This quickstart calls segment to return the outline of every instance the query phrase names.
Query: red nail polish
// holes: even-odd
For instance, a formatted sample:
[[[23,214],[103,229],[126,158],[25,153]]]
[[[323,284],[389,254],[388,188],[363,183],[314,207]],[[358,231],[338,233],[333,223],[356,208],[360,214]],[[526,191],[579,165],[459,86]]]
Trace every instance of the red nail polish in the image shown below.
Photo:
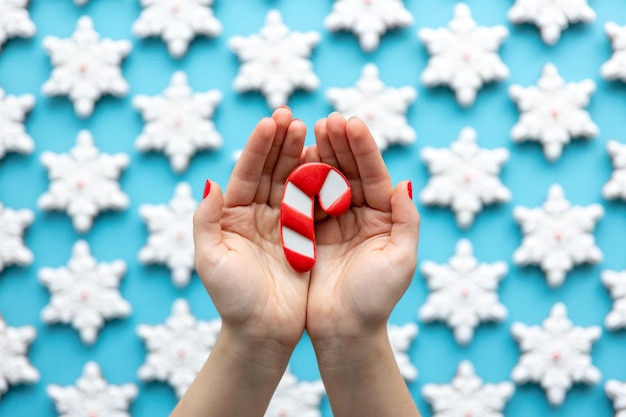
[[[413,192],[412,181],[408,181],[407,188],[408,194],[411,199],[413,199]]]
[[[203,193],[203,199],[205,199],[208,195],[210,192],[211,187],[211,183],[210,180],[207,179],[205,185]]]

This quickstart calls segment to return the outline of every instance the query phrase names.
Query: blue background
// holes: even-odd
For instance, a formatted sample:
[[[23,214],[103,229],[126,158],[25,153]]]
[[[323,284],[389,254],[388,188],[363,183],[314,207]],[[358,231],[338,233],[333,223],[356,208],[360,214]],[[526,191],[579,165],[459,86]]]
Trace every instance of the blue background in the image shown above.
[[[620,0],[589,1],[599,16],[595,23],[571,26],[555,46],[544,45],[535,26],[509,24],[505,14],[514,1],[468,0],[476,22],[486,26],[505,24],[511,32],[499,52],[512,73],[508,80],[483,87],[473,107],[461,109],[448,88],[427,89],[418,82],[429,56],[415,34],[419,28],[445,26],[452,17],[454,0],[407,0],[405,4],[416,20],[412,26],[387,33],[375,53],[363,53],[352,33],[331,33],[323,28],[323,19],[331,10],[333,1],[281,0],[217,0],[213,10],[225,29],[217,38],[198,38],[180,61],[170,57],[161,39],[136,39],[130,28],[142,9],[136,0],[92,0],[84,7],[75,6],[71,0],[33,0],[28,10],[39,31],[33,39],[10,39],[0,51],[0,86],[10,94],[35,94],[38,100],[25,125],[37,146],[32,155],[10,154],[0,162],[0,202],[13,209],[31,208],[37,217],[25,234],[25,244],[35,253],[35,263],[26,267],[9,267],[0,274],[0,311],[10,326],[35,325],[38,334],[28,357],[42,375],[38,384],[11,387],[0,401],[0,416],[56,416],[55,407],[44,391],[47,384],[73,385],[88,360],[98,361],[109,383],[136,382],[141,392],[130,408],[133,416],[166,416],[177,401],[168,384],[139,382],[136,372],[145,359],[145,346],[134,330],[138,324],[160,324],[170,313],[172,302],[181,296],[190,302],[193,314],[205,320],[218,316],[197,278],[186,289],[175,288],[165,267],[141,265],[136,254],[145,243],[148,231],[138,215],[139,205],[168,203],[178,182],[187,180],[200,200],[205,178],[210,177],[225,186],[233,165],[231,152],[242,148],[250,131],[260,118],[270,113],[262,96],[255,93],[239,95],[230,88],[240,63],[226,45],[230,36],[255,34],[262,26],[267,10],[277,7],[292,30],[321,32],[322,40],[311,56],[322,86],[313,93],[297,93],[288,101],[296,116],[310,126],[333,110],[325,98],[326,88],[353,86],[366,62],[377,63],[382,81],[393,87],[416,86],[419,96],[408,112],[409,123],[418,131],[418,141],[407,147],[393,147],[384,154],[394,181],[412,179],[417,194],[430,177],[419,156],[423,146],[447,147],[465,125],[476,128],[480,147],[506,147],[512,154],[500,177],[513,194],[512,202],[486,208],[467,231],[459,230],[449,209],[419,207],[422,215],[420,259],[444,263],[452,256],[457,241],[464,236],[472,241],[476,257],[483,262],[506,261],[511,269],[499,288],[500,298],[510,312],[506,321],[480,326],[468,347],[458,347],[449,328],[442,323],[420,324],[420,333],[410,349],[410,358],[420,371],[419,379],[408,385],[424,417],[432,413],[420,394],[425,383],[449,383],[461,359],[471,359],[479,376],[489,383],[507,380],[520,355],[509,329],[513,321],[540,324],[555,302],[564,302],[574,323],[581,326],[601,325],[613,302],[599,279],[602,269],[625,269],[626,203],[603,201],[600,189],[613,172],[605,146],[608,139],[625,142],[626,85],[601,79],[598,69],[613,53],[603,28],[607,20],[626,25],[626,5]],[[542,204],[552,183],[562,184],[567,198],[575,204],[601,203],[607,212],[597,225],[595,237],[606,258],[601,264],[575,268],[560,288],[550,289],[539,268],[514,266],[511,255],[521,242],[521,233],[511,214],[515,205],[534,207]],[[86,238],[96,260],[124,259],[129,266],[120,293],[134,305],[131,317],[106,323],[93,347],[85,346],[70,325],[44,325],[39,313],[49,300],[49,292],[36,280],[39,268],[65,266],[75,240]],[[89,129],[103,153],[128,152],[133,161],[121,178],[122,189],[132,198],[128,210],[101,214],[88,234],[76,233],[66,213],[37,211],[36,200],[48,187],[47,172],[38,159],[43,151],[68,152],[81,129]],[[132,40],[134,49],[121,68],[132,88],[127,98],[102,98],[91,117],[79,120],[67,98],[45,98],[38,92],[52,70],[41,43],[45,36],[69,37],[81,15],[90,15],[102,37]],[[184,70],[194,91],[220,89],[225,96],[213,119],[226,142],[222,149],[197,154],[184,174],[174,174],[162,153],[137,153],[133,143],[144,125],[140,115],[132,106],[133,96],[160,94],[176,70]],[[538,143],[515,145],[508,136],[520,113],[507,94],[509,84],[535,85],[546,62],[553,62],[567,81],[594,80],[598,85],[588,110],[601,131],[597,139],[573,141],[556,163],[547,162]],[[508,416],[549,415],[560,416],[612,416],[612,406],[602,387],[607,379],[626,380],[626,331],[604,332],[592,350],[593,362],[603,372],[602,384],[573,388],[560,408],[550,407],[541,388],[534,384],[518,386],[504,413]],[[419,273],[391,317],[391,323],[418,322],[417,311],[428,295],[423,277]],[[292,372],[305,381],[319,378],[311,344],[305,339],[297,348],[291,364]],[[331,415],[326,398],[321,405],[325,416]]]

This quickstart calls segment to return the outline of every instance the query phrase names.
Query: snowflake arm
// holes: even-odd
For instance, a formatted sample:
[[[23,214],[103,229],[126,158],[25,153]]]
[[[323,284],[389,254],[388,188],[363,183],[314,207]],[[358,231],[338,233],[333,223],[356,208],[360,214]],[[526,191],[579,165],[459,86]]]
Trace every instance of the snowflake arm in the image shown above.
[[[3,44],[9,39],[13,37],[30,38],[34,36],[36,32],[36,26],[30,18],[27,9],[29,0],[10,0],[0,2],[0,52]]]
[[[617,330],[622,328],[626,328],[626,271],[620,272],[607,270],[602,272],[601,279],[602,283],[609,289],[611,296],[614,300],[612,309],[606,317],[605,322],[606,327],[610,330]]]
[[[24,154],[31,154],[35,146],[32,138],[25,132],[24,121],[26,114],[35,106],[35,97],[29,94],[18,96],[6,95],[3,89],[0,88],[0,160],[4,157],[7,152],[15,151]]]
[[[32,252],[24,245],[23,236],[25,230],[34,220],[34,213],[28,209],[24,209],[16,211],[5,207],[0,202],[0,273],[6,267],[13,264],[24,266],[32,263],[34,257]]]
[[[601,66],[600,72],[603,78],[610,80],[618,80],[626,83],[626,26],[621,27],[612,21],[605,24],[605,31],[611,42],[613,53],[610,59]]]
[[[8,390],[10,385],[15,385],[25,383],[33,384],[39,380],[39,371],[29,363],[26,356],[28,347],[36,338],[36,329],[31,326],[25,326],[17,328],[8,326],[0,315],[0,356],[2,359],[0,362],[0,400],[4,393]]]
[[[607,150],[611,158],[614,169],[613,173],[609,181],[603,186],[602,193],[605,198],[610,200],[615,199],[621,199],[626,201],[626,145],[610,139],[607,143]]]
[[[418,372],[416,368],[412,363],[409,356],[408,351],[413,341],[418,333],[418,326],[414,323],[408,323],[402,326],[394,325],[388,325],[388,333],[391,346],[399,368],[402,375],[406,381],[412,381],[416,380],[418,376]]]
[[[304,382],[298,381],[296,377],[291,372],[288,367],[278,385],[265,414],[264,417],[282,417],[287,416],[310,417],[321,417],[320,405],[322,397],[325,395],[325,389],[322,381]]]
[[[610,380],[605,383],[605,391],[607,395],[613,402],[613,406],[615,410],[615,414],[614,417],[626,417],[626,383],[620,382],[616,380]]]

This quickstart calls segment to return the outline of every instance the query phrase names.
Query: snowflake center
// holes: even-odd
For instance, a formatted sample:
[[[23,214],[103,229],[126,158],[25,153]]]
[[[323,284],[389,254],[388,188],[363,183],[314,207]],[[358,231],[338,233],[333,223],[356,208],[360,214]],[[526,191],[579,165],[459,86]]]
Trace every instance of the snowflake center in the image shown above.
[[[363,3],[368,6],[372,4],[373,2],[373,0],[363,0]]]
[[[470,183],[472,180],[473,179],[471,174],[469,173],[464,173],[463,177],[463,181],[466,183]]]
[[[563,238],[563,234],[562,232],[557,230],[557,231],[554,232],[554,236],[553,236],[556,241],[561,241]]]
[[[183,359],[186,357],[187,353],[185,349],[181,348],[179,350],[178,348],[177,354],[178,358]]]
[[[89,64],[83,63],[79,65],[79,71],[82,73],[86,73],[89,67],[88,65]]]
[[[82,290],[80,294],[80,297],[82,301],[87,301],[90,297],[90,293],[86,290]]]
[[[275,56],[272,57],[270,61],[271,63],[274,67],[278,66],[281,62],[281,58],[280,57],[275,55]]]
[[[472,58],[472,54],[468,51],[464,51],[462,55],[462,60],[466,62],[466,63],[469,62]]]
[[[180,10],[180,6],[179,4],[175,4],[171,6],[171,11],[173,14],[177,14]]]
[[[174,118],[173,122],[176,127],[180,127],[181,126],[183,122],[181,116],[180,118],[179,116]]]
[[[554,351],[552,355],[552,360],[555,362],[559,362],[562,356],[561,352],[557,350],[558,351]]]
[[[473,417],[473,415],[474,415],[472,411],[468,410],[466,412],[465,410],[464,417]]]
[[[559,110],[557,109],[552,109],[550,112],[550,114],[553,119],[557,119],[559,116]]]
[[[176,240],[178,240],[180,242],[185,240],[187,236],[187,234],[186,233],[182,231],[178,231],[176,234]]]
[[[88,415],[90,417],[98,417],[99,415],[100,414],[96,411],[90,411]]]
[[[86,185],[86,181],[82,179],[80,179],[76,181],[76,188],[80,190],[84,189]]]
[[[279,417],[287,417],[288,415],[288,414],[287,410],[283,409],[282,408],[279,412]]]
[[[365,113],[365,118],[370,121],[373,121],[376,117],[376,116],[375,112],[371,111],[369,111]]]
[[[461,291],[461,295],[463,299],[467,299],[469,297],[470,293],[470,292],[467,288],[463,288]]]

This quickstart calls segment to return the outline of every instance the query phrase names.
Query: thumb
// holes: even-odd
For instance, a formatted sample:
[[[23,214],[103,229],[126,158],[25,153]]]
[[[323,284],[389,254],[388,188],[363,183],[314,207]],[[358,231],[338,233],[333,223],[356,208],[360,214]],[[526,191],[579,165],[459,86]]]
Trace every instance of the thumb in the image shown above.
[[[207,180],[205,187],[205,196],[198,206],[193,217],[193,231],[196,261],[197,270],[200,264],[208,261],[209,265],[215,262],[225,253],[226,249],[223,245],[221,223],[224,200],[220,186],[215,182]]]
[[[420,220],[420,216],[416,207],[412,199],[412,185],[410,181],[403,181],[397,185],[392,194],[391,201],[392,219],[391,240],[391,244],[395,253],[403,259],[412,263],[412,269],[417,260],[417,253],[419,236]]]

